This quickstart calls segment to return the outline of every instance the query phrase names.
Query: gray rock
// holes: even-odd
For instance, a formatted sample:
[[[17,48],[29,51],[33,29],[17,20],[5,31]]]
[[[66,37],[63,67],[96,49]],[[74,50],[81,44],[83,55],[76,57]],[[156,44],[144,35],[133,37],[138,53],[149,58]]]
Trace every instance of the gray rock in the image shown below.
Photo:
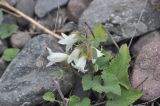
[[[20,0],[6,0],[9,4],[13,6],[17,4],[16,3]]]
[[[137,88],[143,92],[143,97],[141,99],[145,101],[150,101],[159,97],[160,97],[160,63],[160,36],[157,36],[150,38],[150,41],[144,45],[143,46],[140,50],[136,59],[135,62],[133,69],[133,72],[131,76],[131,82],[133,86],[133,87]]]
[[[65,5],[68,1],[69,0],[47,0],[47,2],[44,0],[38,0],[35,6],[35,14],[40,18],[44,17],[45,16],[51,11],[57,8],[59,4],[60,7],[61,6]]]
[[[5,42],[1,40],[0,41],[0,56],[2,54],[7,47],[6,42]]]
[[[1,77],[7,67],[8,64],[1,58],[0,59],[0,77]]]
[[[74,80],[73,79],[73,74],[69,68],[65,68],[59,65],[54,65],[51,67],[45,67],[48,62],[46,59],[48,52],[45,47],[47,47],[51,48],[54,52],[63,52],[63,51],[60,46],[56,43],[57,41],[52,37],[48,35],[39,35],[39,36],[32,39],[17,56],[10,64],[6,70],[5,71],[0,80],[0,106],[24,106],[25,104],[29,104],[29,106],[34,106],[38,104],[43,102],[42,97],[42,96],[45,92],[49,90],[55,92],[56,88],[54,82],[55,78],[55,72],[59,70],[60,70],[64,71],[64,75],[62,79],[61,80],[57,80],[59,83],[63,94],[65,94],[69,92],[73,85]]]
[[[65,24],[64,25],[60,30],[60,32],[66,33],[69,32],[69,33],[75,30],[76,32],[77,28],[77,24],[76,24],[72,21],[69,22]]]
[[[11,36],[10,40],[12,47],[21,48],[23,48],[27,42],[31,39],[31,34],[30,36],[28,32],[17,32]]]
[[[135,58],[141,50],[143,46],[152,41],[154,40],[152,39],[156,39],[160,41],[160,32],[156,31],[150,33],[149,34],[145,34],[144,36],[137,40],[139,41],[135,42],[135,43],[132,47],[131,49],[132,53],[134,56]]]
[[[67,18],[66,14],[66,10],[63,8],[58,11],[54,11],[50,13],[45,17],[38,20],[39,23],[48,28],[54,30],[56,25],[56,29],[60,29],[64,24],[66,20],[66,16]],[[58,19],[57,16],[57,12],[59,12]]]
[[[84,24],[82,23],[87,22],[92,29],[97,23],[101,23],[105,25],[106,30],[113,33],[112,34],[113,38],[117,41],[123,40],[131,37],[136,27],[137,31],[138,32],[134,35],[138,36],[147,32],[152,31],[160,27],[160,22],[159,20],[160,16],[160,12],[158,8],[154,8],[157,7],[150,2],[156,1],[154,0],[149,0],[146,6],[139,24],[137,24],[138,19],[140,16],[142,10],[143,10],[146,0],[93,0],[91,4],[89,6],[83,13],[79,20],[79,29],[82,30],[84,25]],[[155,0],[159,3],[155,3],[157,4],[160,3],[160,1],[159,0]]]
[[[70,20],[77,22],[82,13],[88,6],[92,0],[70,0],[67,6],[68,14],[69,21]]]
[[[9,24],[17,24],[17,22],[16,17],[10,14],[5,14],[4,17],[3,21],[2,22],[2,23]]]
[[[18,9],[27,15],[31,17],[35,16],[34,15],[34,10],[35,4],[34,0],[19,0],[19,1],[16,6],[17,10]],[[17,21],[20,26],[26,26],[30,23],[28,21],[22,18],[17,18]]]

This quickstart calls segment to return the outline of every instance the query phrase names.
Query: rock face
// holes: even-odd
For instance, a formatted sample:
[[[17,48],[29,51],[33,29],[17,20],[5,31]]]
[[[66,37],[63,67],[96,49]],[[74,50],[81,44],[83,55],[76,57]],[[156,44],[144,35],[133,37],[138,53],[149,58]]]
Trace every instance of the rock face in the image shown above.
[[[45,17],[38,20],[39,23],[44,26],[50,29],[54,30],[56,25],[56,29],[60,29],[63,25],[65,22],[67,16],[66,15],[66,10],[63,8],[62,7],[59,11],[59,15],[57,20],[57,11],[54,11],[50,13]]]
[[[47,0],[47,2],[44,0],[38,0],[35,7],[35,14],[40,18],[44,17],[46,15],[51,11],[55,9],[59,6],[61,6],[65,5],[68,1],[69,0]]]
[[[83,23],[86,22],[90,25],[89,26],[93,28],[97,23],[101,23],[105,25],[106,30],[107,30],[112,33],[113,38],[117,41],[119,41],[123,39],[130,38],[132,35],[136,26],[137,31],[136,36],[140,35],[145,33],[156,29],[160,27],[160,20],[159,22],[160,14],[159,8],[155,8],[160,6],[160,2],[159,0],[150,0],[148,1],[146,6],[145,7],[146,1],[147,0],[93,0],[89,6],[83,13],[79,20],[79,29],[82,30],[84,26]],[[143,9],[144,7],[143,15],[138,25],[137,23],[138,19],[140,16],[141,12]]]
[[[14,6],[14,4],[15,6],[18,1],[19,0],[6,0],[9,4]]]
[[[142,91],[144,95],[143,96],[141,99],[147,101],[149,101],[158,98],[160,95],[160,61],[160,36],[152,36],[151,38],[150,36],[150,41],[147,41],[147,43],[143,45],[139,51],[133,68],[133,72],[131,78],[131,82],[134,87],[137,87],[138,85],[138,89]],[[144,40],[147,38],[142,38],[144,42]]]
[[[35,4],[34,0],[19,0],[19,1],[16,6],[16,8],[23,12],[24,13],[31,17],[33,17],[34,13],[34,10]],[[25,26],[29,24],[30,23],[26,20],[22,18],[17,18],[17,21],[20,26]]]
[[[32,39],[17,56],[10,64],[2,76],[0,80],[0,106],[25,106],[26,103],[30,106],[34,106],[42,102],[42,96],[45,92],[49,90],[52,91],[56,91],[56,88],[54,83],[55,77],[55,73],[57,70],[61,70],[65,72],[66,72],[61,80],[58,80],[59,83],[62,91],[65,95],[72,88],[73,84],[73,74],[72,74],[70,69],[66,69],[62,68],[59,66],[55,65],[51,67],[46,68],[46,64],[49,62],[45,59],[48,54],[48,50],[47,52],[46,47],[52,48],[51,49],[55,52],[62,52],[62,50],[60,46],[55,42],[57,42],[53,37],[46,35],[39,35],[39,36]]]

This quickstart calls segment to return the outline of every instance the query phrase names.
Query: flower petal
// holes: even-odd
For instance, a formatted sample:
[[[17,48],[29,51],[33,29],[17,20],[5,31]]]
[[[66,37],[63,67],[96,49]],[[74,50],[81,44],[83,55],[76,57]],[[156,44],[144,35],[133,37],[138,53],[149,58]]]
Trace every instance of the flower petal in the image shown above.
[[[72,34],[68,36],[63,33],[62,32],[62,36],[65,38],[60,40],[59,39],[58,43],[64,45],[66,45],[66,50],[67,52],[71,49],[75,42],[76,43],[78,40],[78,38],[76,34]]]
[[[50,48],[47,48],[47,49],[49,53],[49,56],[48,54],[47,58],[49,61],[50,62],[46,65],[49,66],[56,63],[57,62],[61,62],[67,59],[68,57],[68,55],[64,53],[52,52]]]
[[[73,61],[76,62],[77,61],[80,54],[80,50],[81,49],[77,48],[74,50],[73,51],[69,56],[67,62],[70,63]]]
[[[75,65],[74,64],[70,64],[75,68],[79,70],[77,71],[80,71],[84,73],[88,71],[89,70],[86,70],[84,69],[86,65],[86,56],[81,56]]]
[[[100,57],[104,55],[101,51],[95,48],[97,53],[97,57]]]

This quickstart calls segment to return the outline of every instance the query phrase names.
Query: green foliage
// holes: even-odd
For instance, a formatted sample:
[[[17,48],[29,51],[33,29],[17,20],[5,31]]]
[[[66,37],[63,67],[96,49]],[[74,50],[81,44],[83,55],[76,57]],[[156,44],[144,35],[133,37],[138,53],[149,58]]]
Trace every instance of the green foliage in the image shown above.
[[[104,92],[107,96],[109,99],[109,101],[107,101],[107,106],[117,106],[117,104],[119,104],[118,106],[128,106],[140,97],[143,95],[138,91],[135,89],[131,87],[128,76],[128,71],[129,63],[131,59],[127,45],[122,45],[119,51],[119,54],[114,58],[113,58],[109,64],[105,60],[105,58],[99,58],[99,59],[96,63],[96,68],[99,67],[106,66],[102,68],[99,69],[103,69],[101,76],[93,76],[93,78],[88,74],[89,75],[84,75],[82,79],[82,85],[84,90],[88,90],[91,89],[95,91],[100,93]]]
[[[53,92],[48,91],[48,92],[45,93],[42,98],[43,98],[43,100],[51,102],[54,102],[55,100],[55,96]]]
[[[100,93],[102,93],[101,86],[101,77],[100,76],[96,76],[92,79],[90,75],[88,74],[87,74],[83,76],[82,81],[83,90],[86,90],[84,91],[91,89],[92,89]]]
[[[109,61],[112,57],[112,56],[111,52],[104,52],[104,56],[101,57],[96,60],[96,65],[98,66],[95,66],[99,68],[99,70],[104,70],[106,67],[107,69],[107,67],[109,63]]]
[[[17,31],[18,27],[16,25],[12,24],[0,24],[0,39],[5,39],[9,37],[10,35],[11,37],[11,34]]]
[[[131,59],[129,52],[129,47],[128,49],[127,45],[122,45],[119,51],[119,54],[113,59],[112,60],[109,65],[106,69],[105,71],[104,69],[104,73],[109,73],[107,72],[111,73],[117,77],[121,85],[128,89],[128,88],[130,85],[128,77],[128,71],[129,63]]]
[[[82,76],[82,86],[84,91],[89,90],[91,90],[97,92],[97,93],[105,95],[108,101],[106,101],[106,106],[127,106],[131,104],[136,101],[136,100],[142,96],[142,93],[132,87],[129,81],[129,77],[128,72],[129,64],[131,60],[129,49],[126,44],[125,44],[120,47],[118,55],[117,54],[114,58],[111,52],[102,50],[102,48],[100,48],[100,43],[106,41],[108,37],[108,34],[102,24],[97,24],[99,25],[96,25],[92,32],[94,36],[92,36],[80,37],[79,43],[77,40],[77,45],[74,46],[78,48],[79,48],[80,53],[74,54],[73,58],[75,59],[71,65],[75,64],[76,67],[73,68],[75,68],[83,73],[84,69],[90,70]],[[81,101],[80,98],[76,96],[71,96],[68,102],[69,102],[68,106],[90,106],[90,99],[88,98],[83,98]],[[59,79],[63,77],[63,73],[61,71],[57,71],[56,74],[57,79]],[[81,60],[78,58],[82,56],[86,57],[85,59]],[[72,53],[70,50],[68,53]]]
[[[76,96],[74,96],[74,95],[70,97],[69,100],[69,106],[90,106],[90,99],[89,98],[85,98],[81,101],[80,102],[80,98]]]
[[[136,101],[136,100],[142,96],[142,93],[139,91],[131,87],[128,88],[128,91],[126,88],[122,87],[121,86],[122,93],[121,94],[123,95],[119,96],[115,95],[111,94],[112,95],[107,95],[107,96],[109,99],[107,102],[106,106],[117,106],[118,103],[118,106],[127,106],[131,104]]]
[[[10,61],[17,55],[20,50],[17,48],[9,48],[5,50],[2,57],[4,60],[9,62]]]
[[[55,73],[57,79],[61,79],[62,78],[64,74],[62,70],[56,71],[56,75]]]
[[[93,45],[94,47],[98,47],[101,42],[103,42],[107,41],[108,35],[108,34],[105,30],[104,26],[102,24],[98,24],[94,27],[93,32],[95,38],[93,38],[93,42],[94,40]]]

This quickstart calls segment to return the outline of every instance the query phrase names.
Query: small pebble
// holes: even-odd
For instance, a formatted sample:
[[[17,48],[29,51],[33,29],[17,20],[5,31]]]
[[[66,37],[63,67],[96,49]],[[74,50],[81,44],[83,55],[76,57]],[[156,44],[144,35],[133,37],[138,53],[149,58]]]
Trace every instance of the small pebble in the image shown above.
[[[92,0],[70,0],[67,6],[67,8],[69,16],[68,15],[69,19],[70,20],[77,22],[79,18],[83,12],[88,6]]]
[[[31,36],[26,32],[18,32],[14,34],[13,34],[10,39],[11,44],[13,47],[20,48],[20,49],[24,47],[27,42],[31,39]]]

